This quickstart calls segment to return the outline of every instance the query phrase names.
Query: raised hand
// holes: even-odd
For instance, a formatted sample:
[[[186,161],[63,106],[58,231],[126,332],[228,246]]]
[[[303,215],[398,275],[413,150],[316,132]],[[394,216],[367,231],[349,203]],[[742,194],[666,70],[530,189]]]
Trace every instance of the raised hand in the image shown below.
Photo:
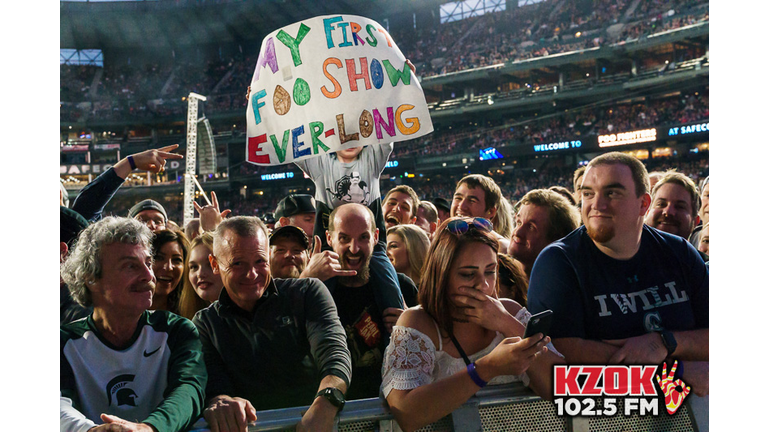
[[[128,156],[132,158],[136,169],[156,173],[163,171],[165,167],[167,159],[183,159],[183,155],[171,152],[179,147],[178,143],[157,149],[152,149],[144,151]],[[117,176],[125,180],[134,169],[130,164],[128,157],[126,157],[117,162],[113,167]]]
[[[676,360],[668,376],[667,373],[667,364],[664,362],[661,376],[657,375],[656,378],[662,391],[665,396],[665,403],[667,410],[670,415],[675,413],[679,409],[687,395],[690,393],[691,389],[680,379],[675,380],[674,377],[678,363]]]
[[[231,213],[231,210],[220,211],[218,200],[216,194],[212,190],[211,195],[211,205],[201,206],[196,202],[192,201],[195,208],[200,215],[200,225],[204,232],[214,231],[219,224]]]
[[[416,73],[416,69],[412,62],[410,60],[406,59],[406,63],[410,69],[411,69],[414,74]]]
[[[170,152],[180,147],[178,144],[174,144],[158,149],[152,149],[141,152],[132,156],[137,169],[156,173],[164,170],[167,159],[182,159],[183,155]]]
[[[324,281],[336,276],[354,276],[358,273],[354,270],[345,270],[341,268],[338,254],[330,250],[322,251],[322,245],[319,235],[314,236],[314,243],[309,262],[299,278],[314,277]]]

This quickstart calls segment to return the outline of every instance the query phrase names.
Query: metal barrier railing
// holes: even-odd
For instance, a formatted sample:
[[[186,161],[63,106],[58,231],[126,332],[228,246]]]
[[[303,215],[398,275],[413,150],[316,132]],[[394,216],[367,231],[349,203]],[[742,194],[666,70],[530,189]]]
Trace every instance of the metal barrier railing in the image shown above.
[[[561,417],[556,414],[555,405],[536,396],[531,390],[519,383],[482,389],[462,406],[446,417],[421,429],[420,432],[479,431],[496,431],[577,432],[613,430],[642,431],[695,432],[708,430],[708,425],[697,425],[696,417],[708,413],[708,401],[691,395],[681,409],[673,417],[664,414],[654,417],[633,415],[625,417],[621,415],[609,417]],[[385,401],[379,398],[348,401],[338,418],[334,431],[345,432],[361,432],[365,431],[398,432],[402,431],[390,412]],[[292,431],[309,407],[304,406],[257,412],[258,420],[248,426],[248,432]],[[209,432],[206,422],[202,419],[193,426],[192,432]]]

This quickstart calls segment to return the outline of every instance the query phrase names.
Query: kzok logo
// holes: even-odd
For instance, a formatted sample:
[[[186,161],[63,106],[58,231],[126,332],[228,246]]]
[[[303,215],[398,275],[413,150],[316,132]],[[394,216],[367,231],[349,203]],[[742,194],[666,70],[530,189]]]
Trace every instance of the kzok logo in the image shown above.
[[[556,365],[554,369],[554,401],[558,415],[581,416],[612,416],[618,413],[617,396],[623,399],[623,415],[628,416],[635,414],[644,415],[659,415],[659,393],[653,381],[658,366],[632,366],[620,365],[600,366]],[[665,397],[665,403],[670,414],[675,413],[690,391],[680,379],[674,380],[675,363],[669,376],[667,376],[665,363],[662,376],[655,377]],[[602,405],[593,397],[601,397]],[[678,391],[677,387],[682,387],[683,391]]]
[[[688,394],[689,394],[691,389],[680,379],[675,380],[674,377],[678,363],[676,360],[668,376],[667,371],[666,363],[664,363],[661,377],[656,375],[656,379],[661,389],[665,396],[665,403],[667,410],[670,415],[674,414],[679,408]]]

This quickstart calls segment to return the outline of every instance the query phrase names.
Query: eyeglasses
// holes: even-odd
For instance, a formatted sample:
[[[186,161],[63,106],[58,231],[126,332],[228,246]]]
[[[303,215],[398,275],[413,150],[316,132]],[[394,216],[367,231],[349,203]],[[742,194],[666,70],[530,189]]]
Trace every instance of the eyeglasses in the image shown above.
[[[491,222],[486,219],[477,217],[468,220],[462,219],[456,219],[449,222],[446,227],[450,232],[456,235],[462,235],[468,232],[470,228],[477,229],[481,231],[488,232],[493,231],[493,226]]]

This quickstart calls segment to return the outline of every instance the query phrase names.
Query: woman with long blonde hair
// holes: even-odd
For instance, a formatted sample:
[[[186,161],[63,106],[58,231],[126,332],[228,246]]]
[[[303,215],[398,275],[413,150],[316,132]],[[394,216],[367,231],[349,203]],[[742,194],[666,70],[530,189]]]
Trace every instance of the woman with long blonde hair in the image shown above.
[[[427,251],[430,245],[430,241],[425,231],[416,225],[406,224],[393,226],[387,230],[387,255],[398,273],[402,273],[411,278],[418,288],[420,280],[422,268]]]
[[[179,314],[189,319],[193,318],[196,312],[206,307],[217,300],[223,287],[221,277],[213,272],[208,258],[213,249],[213,237],[210,232],[206,232],[194,238],[190,244],[190,252],[187,259],[188,276],[185,280],[179,301]]]

